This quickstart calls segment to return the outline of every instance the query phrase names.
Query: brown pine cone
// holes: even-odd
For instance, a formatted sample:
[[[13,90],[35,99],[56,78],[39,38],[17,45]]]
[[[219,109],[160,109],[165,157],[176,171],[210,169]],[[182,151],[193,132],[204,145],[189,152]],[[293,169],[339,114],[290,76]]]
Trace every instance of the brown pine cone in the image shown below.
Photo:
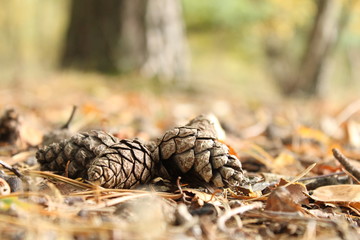
[[[53,143],[57,143],[61,142],[61,141],[69,138],[72,136],[70,131],[67,129],[57,129],[48,133],[43,136],[42,144],[43,146],[52,144]]]
[[[146,183],[153,178],[154,170],[154,163],[151,158],[149,150],[145,148],[145,146],[137,140],[121,140],[120,142],[109,147],[100,154],[92,163],[87,171],[88,179],[91,181],[96,182],[100,185],[107,188],[131,188],[137,185]]]
[[[198,184],[211,183],[217,187],[237,185],[244,179],[240,161],[233,155],[229,154],[229,148],[224,144],[217,140],[213,127],[204,121],[202,124],[191,122],[187,125],[182,127],[177,127],[166,132],[164,136],[156,144],[156,148],[152,152],[152,156],[155,162],[160,162],[166,170],[165,174],[160,172],[160,175],[165,178],[175,178],[181,175],[186,181]]]
[[[48,171],[53,171],[63,175],[64,175],[66,171],[68,177],[73,178],[82,178],[87,179],[87,169],[96,156],[113,144],[118,143],[119,139],[109,134],[102,131],[90,131],[92,132],[78,133],[68,139],[60,141],[60,143],[54,143],[37,150],[36,157],[41,166],[41,170]]]
[[[19,137],[19,124],[20,126],[19,120],[19,116],[15,110],[13,109],[9,109],[4,112],[4,114],[0,119],[0,142],[5,142],[9,144],[15,144]]]

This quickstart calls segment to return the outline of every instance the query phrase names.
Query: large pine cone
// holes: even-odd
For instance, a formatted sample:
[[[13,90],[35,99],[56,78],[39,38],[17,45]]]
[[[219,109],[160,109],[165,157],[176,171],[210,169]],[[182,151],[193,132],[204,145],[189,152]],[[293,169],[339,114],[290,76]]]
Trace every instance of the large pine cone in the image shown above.
[[[20,125],[19,121],[19,117],[17,113],[14,109],[9,109],[4,112],[4,114],[0,119],[0,142],[5,142],[9,144],[15,144],[17,140],[19,137],[19,125]]]
[[[107,188],[131,188],[137,185],[146,183],[152,179],[154,172],[154,163],[150,156],[150,152],[145,148],[143,144],[136,140],[121,140],[120,142],[111,146],[105,150],[93,161],[88,170],[88,179],[91,181],[96,182],[100,185]]]
[[[112,145],[119,142],[120,140],[113,136],[102,131],[90,131],[92,132],[78,133],[68,139],[63,140],[59,143],[54,143],[37,150],[36,157],[41,166],[41,170],[48,171],[53,171],[63,175],[67,172],[68,177],[73,178],[82,178],[87,179],[87,170],[94,159],[96,157],[103,151]]]
[[[156,148],[152,152],[152,156],[155,161],[161,163],[166,170],[165,175],[162,172],[162,177],[167,178],[174,178],[181,175],[187,181],[197,183],[195,184],[211,183],[218,187],[234,185],[238,185],[243,179],[243,174],[240,161],[233,155],[229,154],[229,148],[224,144],[217,140],[216,133],[212,124],[206,119],[196,121],[191,121],[188,125],[181,127],[177,127],[166,132],[164,136],[156,143]]]

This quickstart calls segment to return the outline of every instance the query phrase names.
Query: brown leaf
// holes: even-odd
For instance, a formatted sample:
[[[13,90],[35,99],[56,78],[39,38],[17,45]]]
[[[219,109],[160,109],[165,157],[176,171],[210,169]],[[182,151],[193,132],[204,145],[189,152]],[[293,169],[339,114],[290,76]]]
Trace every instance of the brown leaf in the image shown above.
[[[295,203],[304,204],[308,204],[308,192],[305,185],[301,183],[297,182],[286,186],[286,188],[291,194],[291,196]],[[283,186],[289,183],[287,180],[283,179],[281,179],[279,183],[279,186]]]
[[[292,198],[292,196],[289,190],[285,187],[279,187],[274,190],[269,196],[267,200],[265,210],[271,211],[282,212],[301,212],[301,205],[295,202]]]
[[[320,187],[314,190],[313,195],[312,193],[311,198],[317,201],[334,203],[335,202],[360,202],[360,185],[355,185],[345,184],[343,185],[333,185]]]
[[[316,141],[325,145],[328,144],[329,140],[329,138],[326,134],[319,130],[311,128],[305,126],[301,126],[296,130],[296,134],[301,138],[307,139],[311,139]]]
[[[343,185],[333,185],[320,187],[314,190],[313,195],[312,193],[311,198],[315,200],[320,202],[331,203],[341,206],[349,207],[360,215],[360,185],[355,185],[345,184]]]
[[[279,184],[280,186],[273,191],[271,193],[268,198],[265,209],[266,210],[284,212],[303,212],[303,209],[301,208],[301,204],[308,204],[308,199],[306,195],[307,191],[305,185],[298,183],[291,184],[287,186],[283,186],[289,183],[282,178]]]
[[[300,163],[294,156],[291,152],[287,151],[283,151],[275,158],[272,168],[273,166],[273,172],[278,173],[276,174],[291,175],[296,175],[303,170],[303,168]]]

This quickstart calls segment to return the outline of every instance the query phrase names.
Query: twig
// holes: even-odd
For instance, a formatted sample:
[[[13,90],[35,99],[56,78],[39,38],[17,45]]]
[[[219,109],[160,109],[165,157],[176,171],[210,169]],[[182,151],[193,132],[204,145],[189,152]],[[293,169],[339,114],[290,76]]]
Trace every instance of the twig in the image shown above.
[[[336,159],[337,159],[347,172],[348,172],[358,181],[360,181],[360,173],[359,169],[358,169],[352,164],[351,164],[350,160],[341,153],[338,149],[334,148],[335,149],[332,149],[333,154]]]
[[[306,181],[317,180],[327,178],[334,176],[342,175],[346,175],[347,174],[343,171],[339,171],[341,172],[338,172],[322,175],[310,177],[305,177],[301,178],[298,180],[296,181],[300,182],[304,182]],[[278,181],[274,181],[270,182],[270,183],[268,187],[272,187],[278,184],[280,182]]]
[[[89,206],[83,206],[83,209],[88,210],[97,209],[106,207],[110,207],[118,204],[124,202],[128,201],[133,199],[140,198],[148,196],[152,196],[152,193],[149,192],[147,193],[132,194],[130,195],[124,196],[111,199],[98,199],[99,201],[95,205]],[[101,200],[103,201],[100,201]]]
[[[225,232],[229,229],[226,226],[226,221],[232,217],[233,216],[238,214],[242,214],[245,212],[255,209],[261,208],[264,205],[260,202],[254,202],[254,203],[236,208],[230,210],[220,217],[218,218],[217,223],[219,229]],[[242,226],[241,221],[239,227],[241,228]]]
[[[179,176],[177,179],[176,183],[182,197],[182,200],[186,203],[190,203],[187,199],[186,201],[185,194],[183,192],[183,191],[180,184],[181,177]]]
[[[322,175],[310,177],[305,177],[298,180],[299,182],[313,180],[324,178],[326,178],[339,175],[345,175],[346,173],[342,171],[338,172]]]
[[[68,129],[71,122],[72,121],[76,111],[77,107],[78,106],[74,105],[70,116],[68,120],[60,129]]]
[[[15,168],[11,166],[5,162],[1,160],[0,161],[0,165],[1,165],[5,168],[14,173],[17,177],[22,178],[23,176],[23,174],[22,174]]]
[[[37,176],[49,179],[57,180],[70,185],[84,189],[94,189],[98,186],[96,186],[86,183],[80,182],[72,179],[45,171],[29,170],[25,170],[23,174]]]
[[[316,165],[316,163],[314,163],[311,165],[302,172],[297,176],[286,184],[281,187],[286,187],[292,184],[293,184],[301,179],[311,171]],[[268,196],[272,193],[270,192],[261,196],[250,199],[247,199],[243,201],[248,201],[263,200],[263,198]]]

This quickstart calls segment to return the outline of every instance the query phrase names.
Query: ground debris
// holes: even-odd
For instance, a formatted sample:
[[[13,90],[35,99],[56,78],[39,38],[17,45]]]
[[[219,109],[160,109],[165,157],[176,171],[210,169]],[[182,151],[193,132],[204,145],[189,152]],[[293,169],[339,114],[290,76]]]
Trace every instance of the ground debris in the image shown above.
[[[55,104],[41,99],[30,108],[20,95],[17,108],[22,114],[22,123],[27,124],[27,128],[13,127],[11,138],[2,138],[0,146],[0,160],[7,164],[0,174],[0,239],[255,239],[360,239],[360,206],[357,171],[360,154],[357,140],[359,117],[356,113],[341,119],[333,112],[341,113],[341,109],[317,111],[320,103],[296,109],[286,104],[267,107],[249,106],[250,110],[235,101],[228,104],[230,114],[219,114],[217,123],[212,120],[203,122],[203,118],[188,122],[200,113],[209,112],[205,105],[211,105],[212,100],[206,97],[207,104],[203,104],[204,99],[192,99],[190,103],[178,103],[174,100],[160,100],[153,96],[146,98],[135,93],[112,94],[105,91],[106,100],[94,101],[85,97],[73,96]],[[42,139],[59,119],[68,119],[69,109],[75,102],[79,113],[71,125],[80,132],[51,139],[52,145],[39,141],[20,147],[14,146],[24,135],[26,142],[32,138]],[[87,169],[94,160],[102,168],[116,173],[128,171],[136,175],[125,175],[126,181],[116,188],[109,183],[119,180],[110,175],[100,184],[89,179]],[[152,177],[147,178],[134,168],[134,161],[144,162]],[[335,120],[336,129],[322,126],[322,115]],[[113,163],[121,162],[124,157],[128,162],[119,170]],[[139,119],[146,119],[147,128],[139,126]],[[50,162],[58,164],[54,168],[47,166]],[[180,115],[179,108],[188,110]],[[197,101],[201,102],[195,108],[192,104]],[[203,159],[195,165],[196,157]],[[213,175],[204,167],[209,165]],[[221,181],[214,179],[219,173]],[[339,150],[333,154],[334,147]],[[134,151],[135,146],[140,152]]]

